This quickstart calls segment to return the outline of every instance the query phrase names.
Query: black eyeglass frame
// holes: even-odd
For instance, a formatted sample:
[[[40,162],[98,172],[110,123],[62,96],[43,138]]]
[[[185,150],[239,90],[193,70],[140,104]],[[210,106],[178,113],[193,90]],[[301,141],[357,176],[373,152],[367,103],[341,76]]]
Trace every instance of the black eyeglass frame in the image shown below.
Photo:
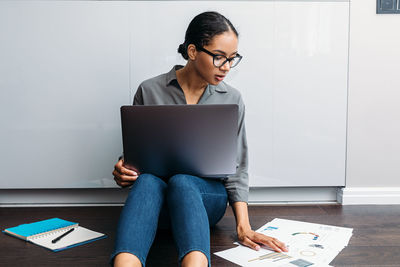
[[[213,57],[213,63],[215,67],[219,68],[225,65],[227,61],[228,62],[229,62],[231,68],[232,68],[238,65],[243,57],[243,56],[237,53],[234,57],[229,58],[224,55],[219,54],[215,54],[202,47],[196,47],[196,49],[206,53],[211,56]],[[226,58],[225,59],[222,64],[221,63],[218,67],[215,63],[215,59],[217,56],[222,57]],[[234,58],[238,58],[237,64],[233,65],[230,64],[232,60],[236,59]]]

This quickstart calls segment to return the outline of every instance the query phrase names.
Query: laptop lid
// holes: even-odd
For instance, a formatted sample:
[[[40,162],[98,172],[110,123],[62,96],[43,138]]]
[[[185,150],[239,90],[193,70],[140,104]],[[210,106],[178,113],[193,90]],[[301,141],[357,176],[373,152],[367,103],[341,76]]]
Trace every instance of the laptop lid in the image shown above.
[[[167,178],[176,174],[188,174],[201,177],[220,178],[236,173],[237,138],[238,130],[238,105],[232,104],[223,104],[221,105],[160,105],[138,106],[121,106],[121,112],[122,132],[124,156],[124,164],[128,167],[135,167],[142,173],[150,173],[159,177]]]

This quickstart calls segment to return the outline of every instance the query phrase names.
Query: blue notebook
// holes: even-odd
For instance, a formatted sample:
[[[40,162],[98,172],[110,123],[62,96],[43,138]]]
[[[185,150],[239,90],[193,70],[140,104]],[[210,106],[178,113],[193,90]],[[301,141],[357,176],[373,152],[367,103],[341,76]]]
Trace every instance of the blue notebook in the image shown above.
[[[78,225],[78,223],[72,222],[57,218],[52,218],[46,220],[25,224],[10,228],[5,229],[3,232],[10,235],[49,249],[55,252],[67,249],[76,246],[88,243],[106,237],[106,235],[85,228]],[[56,238],[69,231],[71,231],[55,243],[51,242]]]

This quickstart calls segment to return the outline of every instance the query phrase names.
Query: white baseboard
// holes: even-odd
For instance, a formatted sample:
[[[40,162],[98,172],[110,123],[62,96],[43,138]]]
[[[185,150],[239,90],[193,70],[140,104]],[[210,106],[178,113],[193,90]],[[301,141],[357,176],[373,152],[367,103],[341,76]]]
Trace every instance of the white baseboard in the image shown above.
[[[130,189],[110,188],[94,188],[92,189],[4,189],[0,190],[0,207],[22,207],[45,206],[108,206],[123,205]]]
[[[0,189],[0,207],[23,207],[46,206],[108,206],[123,205],[130,189],[110,188],[99,188],[97,189]],[[294,204],[306,204],[337,203],[336,199],[338,188],[334,187],[290,188],[258,188],[250,188],[249,201],[249,205],[260,205],[265,204],[269,205]]]
[[[366,187],[348,188],[326,187],[283,188],[262,188],[256,187],[250,189],[249,202],[250,205],[258,205],[265,204],[270,205],[279,204],[307,204],[340,203],[343,205],[383,205],[400,204],[400,187]],[[106,206],[123,205],[130,189],[108,188],[100,188],[98,189],[0,189],[0,207],[55,206]]]
[[[343,205],[393,205],[400,204],[400,187],[350,187],[344,188],[338,190],[337,201]]]
[[[316,204],[337,203],[337,193],[338,187],[267,187],[254,187],[250,188],[249,201],[249,205],[271,205],[278,204],[276,205],[287,204]]]

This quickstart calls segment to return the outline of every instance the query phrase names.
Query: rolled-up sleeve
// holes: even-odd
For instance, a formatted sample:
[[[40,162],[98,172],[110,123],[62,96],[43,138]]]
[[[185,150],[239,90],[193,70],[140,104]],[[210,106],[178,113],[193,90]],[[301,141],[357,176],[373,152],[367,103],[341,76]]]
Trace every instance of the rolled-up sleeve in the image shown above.
[[[228,178],[224,181],[227,192],[230,205],[231,205],[235,202],[248,202],[249,187],[248,185],[249,181],[248,176],[248,151],[246,135],[245,124],[245,105],[240,97],[239,108],[238,136],[237,159],[236,174],[228,176]]]
[[[135,94],[133,101],[133,105],[144,105],[143,96],[143,92],[142,83],[138,88]]]

